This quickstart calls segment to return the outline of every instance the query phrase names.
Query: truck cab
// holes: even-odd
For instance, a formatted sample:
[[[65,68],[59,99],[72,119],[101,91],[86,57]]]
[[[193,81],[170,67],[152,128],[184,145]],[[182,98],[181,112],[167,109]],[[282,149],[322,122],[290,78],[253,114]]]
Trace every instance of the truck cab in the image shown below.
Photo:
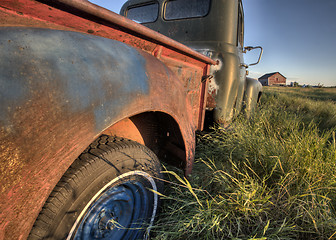
[[[248,116],[253,112],[262,91],[262,86],[257,80],[247,77],[247,68],[250,66],[244,62],[244,53],[256,48],[260,48],[260,54],[258,62],[250,65],[254,65],[259,62],[262,52],[262,47],[244,47],[244,14],[242,0],[158,0],[154,1],[144,0],[129,0],[122,7],[120,14],[126,17],[173,39],[178,41],[207,56],[217,61],[217,65],[211,67],[208,84],[208,92],[206,108],[208,112],[212,113],[215,121],[220,124],[227,125],[236,117],[243,108]]]

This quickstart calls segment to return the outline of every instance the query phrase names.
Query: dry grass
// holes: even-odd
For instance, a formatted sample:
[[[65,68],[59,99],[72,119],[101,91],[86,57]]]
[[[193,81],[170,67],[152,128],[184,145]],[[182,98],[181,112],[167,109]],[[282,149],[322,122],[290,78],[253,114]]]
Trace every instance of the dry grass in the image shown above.
[[[188,181],[182,177],[180,170],[170,168],[165,172],[170,183],[166,187],[165,197],[163,197],[163,209],[156,226],[153,230],[155,239],[336,239],[336,150],[335,125],[336,103],[329,99],[317,100],[310,96],[311,92],[287,88],[279,89],[267,88],[262,99],[261,105],[252,121],[241,117],[234,122],[230,131],[217,126],[210,132],[199,134],[197,140],[196,159],[192,178]]]

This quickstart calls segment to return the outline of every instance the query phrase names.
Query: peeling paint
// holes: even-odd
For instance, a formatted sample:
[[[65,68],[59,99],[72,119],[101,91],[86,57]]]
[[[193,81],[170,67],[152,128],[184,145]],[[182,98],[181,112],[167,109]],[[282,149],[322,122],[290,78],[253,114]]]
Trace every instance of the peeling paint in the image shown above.
[[[130,23],[125,19],[112,13],[100,12],[92,6],[88,6],[87,11],[95,10],[94,14],[103,14],[108,24],[96,23],[97,18],[87,19],[39,2],[31,0],[6,1],[0,2],[0,52],[4,53],[0,61],[0,166],[1,173],[0,180],[2,188],[0,192],[0,238],[11,239],[26,238],[43,204],[58,181],[71,164],[89,144],[107,128],[121,120],[145,112],[161,112],[167,114],[177,123],[184,145],[185,159],[181,159],[187,175],[191,172],[195,147],[195,129],[202,129],[204,110],[204,100],[206,93],[201,82],[202,76],[208,74],[207,66],[212,60],[194,52],[190,49],[163,36],[159,36],[138,24]],[[154,49],[160,49],[160,54],[155,54]],[[130,24],[125,32],[125,24]]]

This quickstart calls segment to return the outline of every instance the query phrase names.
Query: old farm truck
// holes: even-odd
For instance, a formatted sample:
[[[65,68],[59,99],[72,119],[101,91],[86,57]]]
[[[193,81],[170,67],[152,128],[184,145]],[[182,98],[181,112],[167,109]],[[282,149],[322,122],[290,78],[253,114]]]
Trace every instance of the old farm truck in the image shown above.
[[[0,239],[147,239],[154,221],[158,206],[158,192],[162,191],[160,160],[183,168],[186,175],[191,174],[195,145],[195,131],[203,129],[206,114],[213,115],[214,122],[227,125],[243,108],[247,115],[252,112],[261,93],[261,86],[257,81],[246,77],[247,64],[243,61],[243,54],[254,47],[243,47],[244,16],[241,0],[131,0],[125,3],[119,15],[84,0],[0,0],[0,138],[1,183],[0,196]]]

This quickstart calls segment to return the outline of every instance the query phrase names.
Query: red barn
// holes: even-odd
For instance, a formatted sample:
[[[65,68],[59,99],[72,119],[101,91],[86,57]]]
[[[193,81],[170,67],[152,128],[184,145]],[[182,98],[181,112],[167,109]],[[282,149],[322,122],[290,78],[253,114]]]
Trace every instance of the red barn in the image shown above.
[[[261,82],[261,84],[264,86],[284,85],[286,85],[286,77],[281,74],[278,72],[272,72],[274,73],[269,73],[264,75],[257,79]]]

